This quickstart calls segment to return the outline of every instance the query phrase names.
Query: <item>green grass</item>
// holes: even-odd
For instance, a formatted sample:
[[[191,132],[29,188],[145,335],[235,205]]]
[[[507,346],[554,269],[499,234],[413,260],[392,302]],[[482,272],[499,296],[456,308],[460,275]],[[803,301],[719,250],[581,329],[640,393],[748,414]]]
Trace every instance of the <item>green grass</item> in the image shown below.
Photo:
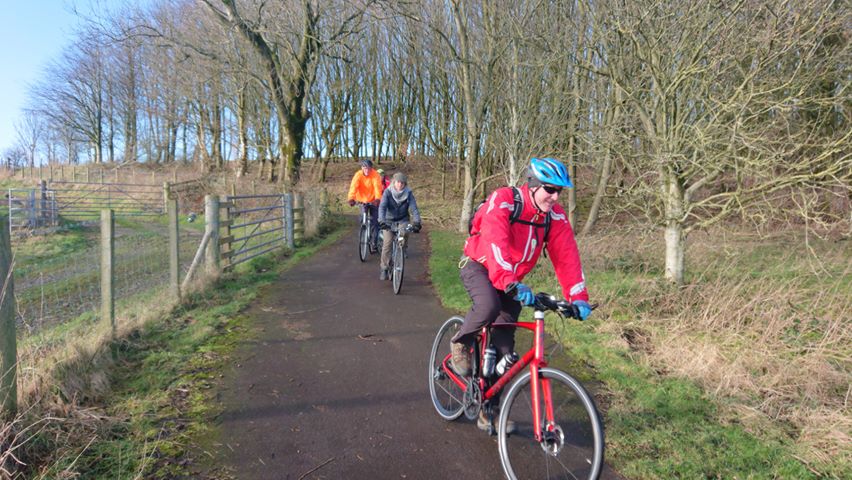
[[[431,251],[429,261],[429,269],[433,284],[443,305],[448,308],[458,311],[466,311],[471,305],[470,299],[460,280],[458,265],[463,246],[464,238],[460,235],[445,231],[437,230],[431,230],[429,236]]]
[[[75,254],[85,250],[97,242],[97,230],[86,229],[79,227],[74,227],[46,236],[36,236],[14,241],[13,246],[13,252],[15,260],[16,270],[36,271],[41,270],[46,266],[71,257]]]
[[[281,272],[338,239],[346,231],[335,227],[325,238],[307,241],[303,247],[293,252],[265,255],[242,264],[211,287],[188,298],[162,321],[153,321],[114,343],[111,348],[114,360],[108,372],[110,388],[103,397],[91,399],[93,408],[103,408],[104,421],[98,423],[88,446],[85,439],[79,438],[70,446],[63,446],[62,452],[40,476],[44,478],[59,478],[65,468],[78,473],[80,479],[113,478],[163,478],[188,477],[193,462],[182,463],[189,453],[191,445],[202,443],[212,436],[216,402],[210,396],[210,386],[228,364],[228,357],[241,340],[250,336],[250,319],[240,314],[264,287],[274,282]],[[55,337],[46,332],[39,338],[48,342]],[[92,320],[90,316],[75,322],[77,326]],[[53,447],[50,439],[43,439],[45,445]],[[69,332],[67,328],[58,327],[57,331]]]
[[[601,323],[631,317],[649,307],[640,301],[632,304],[632,310],[613,312],[611,319],[602,319],[599,315],[582,324],[571,322],[549,324],[566,345],[569,365],[592,365],[594,381],[604,384],[599,394],[605,392],[606,416],[607,462],[623,475],[632,479],[704,478],[737,479],[768,478],[801,479],[817,477],[795,458],[790,441],[779,432],[759,438],[749,433],[741,426],[724,419],[716,402],[703,393],[700,387],[688,379],[661,376],[647,366],[635,362],[630,351],[620,348]],[[432,281],[443,302],[449,308],[464,312],[470,303],[458,277],[457,261],[464,238],[457,234],[435,231],[429,235],[433,254],[429,264]],[[658,270],[642,260],[626,254],[624,258],[616,258],[599,271],[586,273],[591,293],[606,292],[606,297],[628,296],[644,282],[652,281]],[[526,279],[534,289],[560,293],[549,263],[545,261]],[[586,383],[589,373],[582,368],[567,369]]]

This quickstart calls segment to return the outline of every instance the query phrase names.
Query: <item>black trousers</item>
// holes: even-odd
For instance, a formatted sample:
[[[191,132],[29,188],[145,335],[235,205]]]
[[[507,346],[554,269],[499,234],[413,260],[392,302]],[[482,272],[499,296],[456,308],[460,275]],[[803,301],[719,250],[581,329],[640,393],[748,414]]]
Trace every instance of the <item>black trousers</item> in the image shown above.
[[[506,293],[495,288],[489,279],[487,269],[480,263],[470,260],[460,271],[460,277],[473,302],[471,309],[466,314],[460,331],[452,341],[471,345],[480,329],[487,325],[516,323],[522,308],[521,304]],[[499,356],[513,352],[515,328],[498,328],[492,330],[491,340]]]

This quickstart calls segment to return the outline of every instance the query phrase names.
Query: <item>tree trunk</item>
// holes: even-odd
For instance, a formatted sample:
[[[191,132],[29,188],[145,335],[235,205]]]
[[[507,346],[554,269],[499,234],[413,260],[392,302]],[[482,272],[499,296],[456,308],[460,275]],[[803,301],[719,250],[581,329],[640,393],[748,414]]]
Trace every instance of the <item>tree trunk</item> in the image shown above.
[[[222,112],[219,95],[214,95],[211,116],[211,136],[212,150],[211,161],[213,169],[221,169],[223,165],[222,144],[223,127],[222,124]]]
[[[245,89],[241,88],[238,93],[237,102],[237,108],[238,138],[239,148],[237,168],[235,173],[237,177],[241,177],[245,175],[248,169],[248,128],[247,119],[246,96]]]
[[[682,285],[684,280],[684,260],[685,238],[683,220],[684,196],[685,192],[680,179],[675,172],[670,169],[666,172],[665,185],[665,242],[666,246],[665,267],[665,279],[677,285]]]
[[[581,232],[581,236],[585,236],[589,234],[596,222],[599,215],[600,210],[612,170],[613,158],[612,153],[608,151],[604,159],[599,173],[597,186],[594,198],[586,221]]]

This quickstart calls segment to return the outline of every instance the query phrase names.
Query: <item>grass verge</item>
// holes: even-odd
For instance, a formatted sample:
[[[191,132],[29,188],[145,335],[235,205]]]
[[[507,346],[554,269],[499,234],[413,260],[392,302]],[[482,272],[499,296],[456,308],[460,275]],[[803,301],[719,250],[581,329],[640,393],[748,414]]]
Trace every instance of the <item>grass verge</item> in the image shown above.
[[[628,478],[739,478],[773,478],[796,479],[819,478],[818,474],[797,458],[797,449],[792,438],[781,424],[762,429],[759,436],[736,421],[724,399],[713,398],[693,379],[656,370],[653,365],[636,359],[637,342],[627,345],[620,331],[607,325],[655,313],[656,304],[637,294],[653,273],[640,268],[642,263],[627,259],[628,264],[640,266],[626,273],[623,264],[601,265],[599,270],[586,274],[593,296],[602,299],[625,298],[634,301],[603,309],[584,324],[573,322],[548,325],[568,347],[569,365],[592,365],[594,380],[603,383],[605,398],[598,397],[599,406],[606,406],[607,462]],[[458,277],[457,262],[463,239],[460,235],[435,230],[430,236],[432,254],[429,265],[433,283],[445,306],[463,312],[470,304]],[[552,270],[546,261],[526,279],[537,289],[559,293]],[[568,370],[586,382],[586,373]]]

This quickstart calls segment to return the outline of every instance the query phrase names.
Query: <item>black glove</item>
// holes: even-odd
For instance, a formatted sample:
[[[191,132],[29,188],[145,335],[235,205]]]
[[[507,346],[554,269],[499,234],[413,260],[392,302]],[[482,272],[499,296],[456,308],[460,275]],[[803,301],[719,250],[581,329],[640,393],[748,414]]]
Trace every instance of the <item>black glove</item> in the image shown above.
[[[387,222],[381,221],[383,222],[379,222],[379,228],[382,230],[390,230],[390,226]]]
[[[349,202],[348,202],[350,206],[355,206],[356,203],[355,200],[349,200]]]
[[[415,233],[419,233],[422,227],[423,226],[419,223],[414,223],[413,226],[412,231]]]

